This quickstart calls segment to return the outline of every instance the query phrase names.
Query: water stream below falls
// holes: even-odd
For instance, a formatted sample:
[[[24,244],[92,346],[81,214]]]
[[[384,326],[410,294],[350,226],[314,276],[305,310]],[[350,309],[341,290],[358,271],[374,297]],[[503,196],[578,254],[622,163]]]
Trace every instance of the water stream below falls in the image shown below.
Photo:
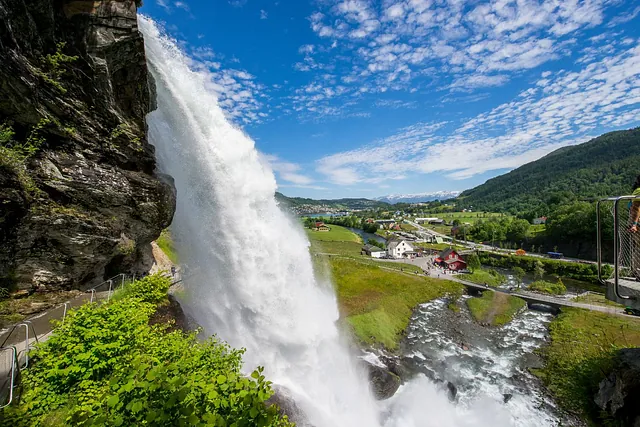
[[[183,52],[176,41],[166,36],[151,18],[139,17],[139,26],[144,35],[147,60],[157,90],[157,109],[148,115],[149,139],[155,147],[159,168],[174,178],[177,191],[177,208],[172,227],[181,261],[189,267],[182,304],[209,335],[214,334],[238,348],[245,347],[244,370],[249,373],[258,365],[265,366],[265,376],[280,387],[285,387],[314,427],[426,427],[483,426],[498,427],[515,425],[548,425],[553,421],[533,404],[521,403],[525,394],[508,376],[516,370],[510,360],[522,352],[512,341],[520,339],[506,330],[504,336],[477,347],[478,354],[470,358],[455,351],[455,340],[448,344],[446,336],[439,336],[429,324],[437,322],[439,305],[423,306],[414,325],[407,347],[416,357],[432,358],[435,372],[459,376],[460,403],[452,403],[436,383],[424,377],[411,381],[390,401],[375,402],[370,391],[366,372],[360,369],[355,356],[336,326],[338,315],[337,301],[331,285],[315,279],[308,249],[309,243],[297,219],[288,216],[280,210],[274,198],[276,183],[273,173],[249,137],[228,121],[218,104],[217,87],[207,69]],[[533,316],[521,326],[531,330],[531,346],[535,345],[534,334],[544,334],[537,324],[543,321]],[[514,394],[513,403],[501,404],[499,395],[507,391]]]
[[[470,320],[465,308],[459,313],[451,312],[445,299],[438,299],[420,306],[415,312],[402,347],[402,352],[405,356],[403,362],[416,372],[420,372],[431,379],[455,386],[455,402],[464,407],[471,407],[481,401],[497,406],[508,413],[511,426],[556,426],[559,421],[554,403],[541,391],[539,382],[526,370],[541,363],[533,352],[547,340],[547,327],[553,315],[527,310],[503,327],[495,328],[483,327]]]

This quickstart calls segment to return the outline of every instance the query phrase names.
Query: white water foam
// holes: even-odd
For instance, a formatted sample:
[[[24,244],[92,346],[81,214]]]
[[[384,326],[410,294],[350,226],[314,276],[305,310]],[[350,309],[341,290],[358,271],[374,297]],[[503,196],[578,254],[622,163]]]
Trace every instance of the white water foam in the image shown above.
[[[174,178],[178,195],[177,209],[172,227],[182,260],[192,272],[197,271],[197,280],[187,280],[184,303],[208,334],[216,334],[233,346],[246,348],[245,371],[249,372],[257,365],[265,366],[266,377],[289,390],[315,427],[407,427],[508,426],[508,417],[495,404],[464,408],[451,404],[432,382],[419,378],[407,385],[391,400],[381,403],[373,401],[365,373],[357,369],[354,355],[350,354],[336,327],[338,314],[336,298],[330,285],[318,282],[314,277],[307,239],[299,225],[280,211],[274,199],[276,184],[272,171],[261,159],[252,140],[227,120],[218,105],[214,86],[206,73],[192,70],[193,61],[182,52],[175,41],[165,36],[150,18],[139,17],[139,26],[144,35],[147,59],[156,84],[158,109],[148,115],[149,139],[154,144],[160,169]]]

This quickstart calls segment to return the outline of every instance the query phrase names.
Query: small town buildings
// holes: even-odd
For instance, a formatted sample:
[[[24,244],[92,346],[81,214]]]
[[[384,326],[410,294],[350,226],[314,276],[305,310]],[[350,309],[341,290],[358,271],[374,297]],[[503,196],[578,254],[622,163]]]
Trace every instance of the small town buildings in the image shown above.
[[[315,231],[321,231],[323,232],[330,231],[330,227],[329,227],[322,222],[316,222],[313,229]]]
[[[385,249],[381,248],[371,245],[364,245],[361,252],[364,255],[372,256],[370,257],[375,258],[383,258],[385,257],[387,253]]]
[[[419,224],[423,224],[427,223],[430,224],[434,223],[438,223],[440,224],[445,222],[441,219],[436,217],[426,217],[424,218],[415,218],[415,222]]]
[[[391,239],[387,244],[387,255],[394,258],[402,258],[406,252],[414,252],[414,248],[404,239]]]
[[[533,225],[537,225],[546,224],[547,219],[548,218],[544,216],[542,217],[541,217],[533,219]]]
[[[452,248],[448,248],[440,253],[434,262],[444,268],[454,271],[458,271],[463,270],[467,268],[467,264],[458,253],[457,251]]]

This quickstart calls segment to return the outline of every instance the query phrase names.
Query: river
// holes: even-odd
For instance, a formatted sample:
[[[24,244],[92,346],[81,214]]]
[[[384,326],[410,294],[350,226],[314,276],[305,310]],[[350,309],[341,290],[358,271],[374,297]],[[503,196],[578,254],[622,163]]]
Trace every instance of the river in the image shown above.
[[[463,301],[459,314],[449,310],[447,299],[437,299],[421,305],[415,310],[401,347],[401,365],[416,377],[398,391],[388,404],[393,411],[398,402],[405,402],[407,393],[417,393],[413,384],[427,381],[439,383],[443,393],[448,394],[460,411],[469,411],[470,417],[486,410],[499,418],[498,424],[522,427],[539,427],[563,425],[575,425],[575,420],[568,420],[546,393],[537,379],[529,373],[528,368],[541,367],[541,361],[534,352],[548,340],[548,325],[552,318],[552,314],[526,310],[505,326],[496,328],[483,327],[472,320]],[[463,300],[472,297],[462,296]]]
[[[360,236],[365,244],[367,243],[369,239],[373,239],[378,242],[386,245],[386,239],[376,234],[366,232],[361,229],[354,228],[348,227],[344,227],[351,231]]]

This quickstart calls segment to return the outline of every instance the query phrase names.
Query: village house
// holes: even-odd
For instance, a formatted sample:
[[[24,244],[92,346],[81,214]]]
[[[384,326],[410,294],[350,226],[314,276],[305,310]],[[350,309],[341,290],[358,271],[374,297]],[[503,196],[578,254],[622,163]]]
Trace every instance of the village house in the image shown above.
[[[546,224],[547,219],[548,218],[544,216],[542,217],[541,217],[533,219],[533,225],[537,225]]]
[[[387,255],[393,258],[401,258],[408,252],[414,252],[414,248],[404,239],[391,239],[387,244]]]
[[[373,245],[368,245],[368,244],[364,246],[363,245],[362,252],[361,250],[362,255],[367,255],[372,257],[373,258],[384,258],[386,254],[386,250],[382,248],[377,247]]]
[[[452,248],[448,248],[440,253],[433,262],[444,268],[448,269],[452,271],[458,271],[463,270],[467,268],[467,264],[458,253]]]
[[[329,227],[322,222],[316,222],[314,227],[313,230],[316,231],[330,231],[330,227]]]

